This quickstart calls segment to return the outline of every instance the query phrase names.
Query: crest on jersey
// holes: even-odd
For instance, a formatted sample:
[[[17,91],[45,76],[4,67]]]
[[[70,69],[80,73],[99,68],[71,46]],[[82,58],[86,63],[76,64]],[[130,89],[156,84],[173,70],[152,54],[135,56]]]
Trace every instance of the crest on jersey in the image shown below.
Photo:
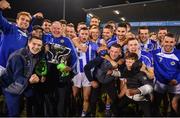
[[[60,39],[60,43],[64,43],[64,42],[63,38],[61,41]]]
[[[176,64],[175,63],[173,60],[171,63],[172,66]]]

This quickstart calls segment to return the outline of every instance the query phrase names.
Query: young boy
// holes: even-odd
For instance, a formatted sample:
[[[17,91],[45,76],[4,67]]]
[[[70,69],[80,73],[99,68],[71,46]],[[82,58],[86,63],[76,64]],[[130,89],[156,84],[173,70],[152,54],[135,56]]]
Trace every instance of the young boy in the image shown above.
[[[138,104],[141,108],[144,114],[144,116],[149,116],[151,115],[150,110],[151,112],[150,106],[150,102],[148,98],[148,97],[145,96],[151,93],[153,89],[152,86],[151,86],[147,76],[144,72],[140,71],[141,67],[142,67],[142,63],[139,61],[138,60],[138,55],[135,53],[128,53],[125,58],[125,64],[126,66],[123,72],[122,73],[121,86],[120,84],[121,90],[119,96],[121,99],[119,105],[119,110],[125,109],[123,108],[129,105],[127,104],[133,103]],[[120,113],[123,113],[121,110]]]

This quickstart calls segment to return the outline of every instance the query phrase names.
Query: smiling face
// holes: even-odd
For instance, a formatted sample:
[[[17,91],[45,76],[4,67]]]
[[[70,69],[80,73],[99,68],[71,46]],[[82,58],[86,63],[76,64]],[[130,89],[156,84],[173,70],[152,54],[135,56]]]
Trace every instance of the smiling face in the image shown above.
[[[113,59],[114,60],[118,58],[121,54],[121,48],[116,48],[118,47],[111,46],[110,51],[109,49],[109,54],[112,60]]]
[[[142,43],[144,43],[148,40],[149,36],[149,30],[147,29],[140,29],[139,32],[139,38]]]
[[[27,29],[29,26],[30,22],[30,18],[26,15],[20,15],[18,19],[16,19],[17,26],[21,29],[23,30],[27,30]]]
[[[130,59],[125,59],[125,63],[128,70],[131,70],[132,66],[135,61],[134,59],[128,58]]]
[[[67,26],[66,29],[66,36],[70,38],[71,39],[73,39],[75,37],[76,33],[75,32],[75,28],[73,27]]]
[[[167,29],[162,29],[158,31],[158,35],[157,36],[160,41],[161,42],[162,42],[165,36],[168,32]]]
[[[103,31],[102,35],[104,40],[106,40],[106,41],[110,39],[111,37],[112,39],[113,33],[111,30],[112,29],[106,28],[104,28]]]
[[[90,34],[93,41],[95,41],[99,38],[100,34],[100,32],[98,28],[93,28],[91,29],[90,30]]]
[[[98,21],[100,20],[96,18],[92,18],[90,22],[90,26],[95,25],[95,26],[99,26],[100,21]]]
[[[126,33],[127,33],[127,29],[124,27],[118,27],[116,31],[116,34],[119,40],[121,40],[125,39]]]
[[[28,45],[29,49],[32,54],[36,54],[40,52],[43,45],[43,44],[42,40],[36,38],[32,38],[32,39],[28,41]]]
[[[47,21],[43,22],[42,27],[45,33],[49,33],[50,31],[51,23],[49,22],[45,22]]]
[[[175,38],[170,37],[166,36],[165,37],[162,43],[162,44],[164,51],[168,53],[172,51],[176,43]]]
[[[54,22],[53,22],[50,29],[51,29],[51,31],[52,35],[56,38],[60,37],[62,34],[62,27],[60,22],[56,21]]]
[[[140,46],[137,40],[135,39],[133,40],[129,40],[127,46],[127,47],[129,51],[130,52],[138,54],[139,50],[140,50]]]

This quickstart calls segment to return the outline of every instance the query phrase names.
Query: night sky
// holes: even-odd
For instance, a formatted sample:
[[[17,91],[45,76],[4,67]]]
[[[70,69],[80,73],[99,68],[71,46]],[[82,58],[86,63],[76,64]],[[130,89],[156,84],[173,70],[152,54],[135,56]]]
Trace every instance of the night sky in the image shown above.
[[[33,14],[39,11],[43,13],[45,18],[47,18],[51,20],[59,20],[63,18],[63,0],[10,0],[9,1],[11,5],[11,9],[4,12],[4,16],[11,19],[15,19],[16,18],[16,14],[21,11],[27,11]],[[85,21],[86,15],[86,13],[81,9],[83,8],[87,9],[92,8],[96,8],[100,6],[98,5],[105,6],[115,5],[118,4],[125,3],[126,0],[65,0],[66,2],[66,20],[75,24],[79,23],[77,22]],[[140,1],[142,0],[128,0],[131,2],[135,2]]]

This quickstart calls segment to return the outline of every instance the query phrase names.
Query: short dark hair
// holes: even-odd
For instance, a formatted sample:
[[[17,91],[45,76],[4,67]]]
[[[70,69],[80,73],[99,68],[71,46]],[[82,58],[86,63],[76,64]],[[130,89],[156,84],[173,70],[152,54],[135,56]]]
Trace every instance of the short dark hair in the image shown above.
[[[159,28],[159,32],[161,30],[167,30],[167,31],[169,30],[165,27],[163,27]]]
[[[121,45],[116,43],[114,45],[113,43],[110,47],[110,48],[113,47],[122,49]]]
[[[62,24],[63,24],[67,25],[67,21],[63,19],[62,19],[58,21]]]
[[[42,38],[41,37],[33,36],[35,35],[30,35],[28,38],[28,42],[31,41],[33,40],[31,39],[37,39],[42,41],[43,42]]]
[[[93,25],[88,28],[90,29],[98,29],[99,31],[99,27],[95,25]]]
[[[165,36],[172,38],[176,38],[175,37],[173,33],[169,33],[169,31]]]
[[[92,19],[94,18],[99,20],[101,19],[97,16],[93,16],[93,17],[90,18]]]
[[[127,25],[124,23],[120,23],[119,22],[118,27],[123,27],[127,29]]]
[[[82,30],[90,30],[86,27],[84,27],[80,29],[79,32]]]
[[[138,59],[138,55],[135,53],[128,52],[125,56],[125,59],[131,59],[137,61]]]
[[[86,25],[86,23],[84,22],[80,22],[79,21],[78,26],[81,25]]]
[[[75,27],[73,23],[68,23],[67,26],[71,27]]]
[[[130,41],[135,40],[140,41],[136,38],[128,38],[127,43]]]
[[[44,19],[42,24],[45,22],[52,23],[52,21],[48,19]]]
[[[33,30],[39,29],[43,31],[43,28],[42,27],[38,25],[34,25],[33,28]]]
[[[140,34],[140,30],[145,30],[145,29],[149,30],[150,29],[146,26],[140,26],[138,30],[139,35]]]
[[[109,21],[105,24],[112,24],[110,23],[116,24],[116,22],[112,20]]]
[[[113,26],[112,26],[108,24],[109,25],[105,25],[103,29],[106,28],[111,30],[112,33],[113,31]]]

